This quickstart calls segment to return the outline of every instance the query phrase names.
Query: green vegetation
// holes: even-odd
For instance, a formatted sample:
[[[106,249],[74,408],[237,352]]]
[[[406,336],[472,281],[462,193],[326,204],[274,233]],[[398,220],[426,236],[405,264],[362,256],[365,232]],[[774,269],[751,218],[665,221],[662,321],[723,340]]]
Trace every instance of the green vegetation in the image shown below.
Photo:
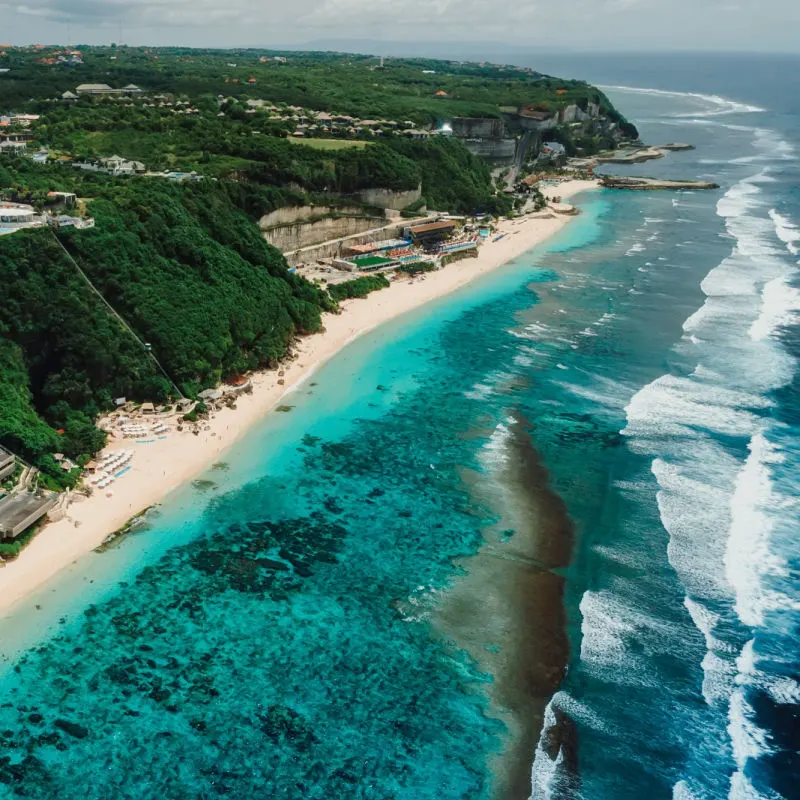
[[[394,139],[389,143],[392,149],[420,166],[422,177],[422,189],[424,200],[429,208],[456,213],[488,212],[502,214],[508,213],[512,204],[506,196],[496,194],[491,182],[490,170],[483,161],[469,152],[460,142],[452,138],[436,137],[426,140],[418,141],[403,139]]]
[[[299,145],[304,145],[315,149],[328,151],[355,148],[359,149],[369,146],[369,142],[361,140],[323,139],[289,137],[288,141],[292,142]]]
[[[600,90],[582,81],[561,79],[513,66],[463,63],[430,59],[390,59],[382,70],[374,56],[315,52],[275,52],[247,49],[222,51],[176,48],[80,47],[83,63],[75,66],[41,63],[57,54],[49,51],[12,49],[0,64],[12,70],[2,78],[4,98],[11,107],[21,106],[31,98],[41,99],[57,97],[81,83],[104,82],[118,88],[132,83],[151,93],[165,93],[213,103],[219,94],[237,99],[263,98],[277,104],[290,104],[333,113],[344,113],[363,118],[408,120],[418,125],[434,124],[452,116],[495,117],[504,111],[530,105],[556,109],[574,103],[584,106],[591,101],[613,108]],[[275,56],[286,59],[285,63],[274,61]]]
[[[57,234],[95,286],[154,352],[188,396],[226,376],[279,363],[296,335],[319,330],[321,310],[336,307],[328,295],[287,270],[283,257],[267,244],[242,209],[244,188],[209,182],[180,185],[145,178],[95,184],[97,196],[88,206],[98,223],[95,229]],[[38,229],[0,237],[0,283],[5,289],[0,311],[0,442],[35,464],[61,486],[76,477],[62,471],[50,454],[59,451],[74,459],[98,450],[105,436],[91,424],[98,413],[110,407],[115,396],[165,401],[171,389],[148,355],[90,289],[50,231]]]
[[[47,208],[51,191],[73,191],[97,225],[91,230],[36,229],[0,238],[0,442],[41,469],[43,486],[72,486],[79,470],[64,472],[52,456],[59,451],[80,465],[105,442],[93,421],[120,396],[165,403],[175,393],[172,380],[188,397],[228,376],[279,363],[296,336],[319,330],[322,310],[335,310],[337,302],[390,285],[380,274],[321,289],[290,272],[281,254],[266,244],[255,222],[265,214],[286,206],[317,205],[377,213],[360,200],[365,189],[422,190],[422,198],[407,214],[423,206],[453,213],[509,213],[513,201],[494,186],[487,165],[453,137],[410,138],[409,128],[433,127],[455,116],[497,118],[527,106],[554,112],[569,105],[599,104],[606,119],[573,135],[567,127],[552,132],[574,153],[608,145],[609,119],[630,136],[636,133],[596,87],[512,67],[416,59],[390,60],[384,69],[374,57],[324,53],[81,47],[83,64],[52,48],[10,48],[0,59],[3,111],[37,113],[28,150],[46,146],[52,160],[44,166],[22,157],[0,159],[0,190],[5,198]],[[70,165],[116,154],[144,163],[149,171],[197,172],[200,180],[178,183],[155,177],[111,177]],[[86,96],[63,102],[60,95],[82,83],[103,83],[119,88],[134,83],[145,92],[140,96]],[[101,295],[136,333],[134,337],[104,304]],[[322,120],[343,119],[336,134]],[[150,353],[162,363],[170,377],[163,376]],[[352,116],[372,122],[351,126]],[[305,137],[291,136],[303,124]]]
[[[413,276],[419,274],[434,271],[435,267],[434,263],[429,261],[420,261],[411,263],[403,264],[397,267],[397,271]]]
[[[9,561],[14,560],[31,541],[39,531],[40,525],[35,525],[25,531],[14,539],[9,541],[0,541],[0,561]]]
[[[371,275],[332,285],[329,288],[330,295],[337,301],[354,298],[363,298],[373,291],[390,287],[390,282],[382,275]]]

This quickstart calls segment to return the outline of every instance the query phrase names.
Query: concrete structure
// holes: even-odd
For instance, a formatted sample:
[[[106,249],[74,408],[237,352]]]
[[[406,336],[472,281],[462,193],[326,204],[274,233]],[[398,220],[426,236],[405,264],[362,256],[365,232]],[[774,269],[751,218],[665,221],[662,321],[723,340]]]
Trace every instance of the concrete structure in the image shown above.
[[[514,120],[519,127],[527,131],[542,132],[556,127],[559,123],[558,115],[551,111],[538,111],[530,107],[523,109],[514,116]]]
[[[33,134],[28,131],[12,131],[8,132],[0,133],[0,141],[5,142],[31,142],[33,139]]]
[[[21,225],[33,223],[36,218],[35,210],[30,206],[16,205],[18,206],[0,205],[0,223],[8,225]]]
[[[75,193],[70,192],[50,191],[47,196],[48,198],[48,202],[59,203],[70,206],[75,204],[77,200],[77,197]]]
[[[131,84],[121,89],[115,89],[106,84],[81,84],[75,90],[78,95],[135,95],[144,93],[138,86]],[[63,95],[62,99],[72,99]]]
[[[116,176],[125,175],[144,174],[147,170],[146,166],[141,162],[127,160],[117,155],[106,158],[102,158],[96,161],[88,162],[74,163],[73,166],[86,170],[101,172]]]
[[[81,84],[76,89],[76,94],[81,95],[88,94],[92,95],[103,94],[112,94],[117,92],[113,88],[106,84]]]
[[[77,229],[82,229],[93,228],[95,225],[95,220],[92,218],[83,219],[83,218],[66,215],[60,215],[48,218],[48,223],[57,228],[62,228],[73,227]]]
[[[13,473],[16,467],[16,462],[15,457],[0,447],[0,482]]]
[[[472,140],[462,140],[463,145],[473,154],[490,161],[498,161],[503,162],[513,160],[516,150],[517,143],[515,139],[474,139]]]
[[[456,117],[450,121],[455,136],[459,138],[469,139],[474,138],[491,138],[500,139],[504,137],[505,127],[502,119],[496,118],[478,118]]]
[[[8,496],[0,500],[0,540],[7,539],[14,539],[46,515],[49,510],[56,504],[58,497],[55,493],[44,493],[40,495],[26,492],[20,492]]]
[[[301,206],[301,207],[281,209],[264,216],[260,221],[260,226],[267,241],[282,251],[293,251],[371,230],[384,221],[384,217],[371,216],[363,209],[357,207],[347,208],[332,208],[325,206]]]
[[[284,252],[284,256],[291,267],[313,263],[317,260],[340,257],[344,251],[357,244],[374,243],[382,244],[389,240],[398,240],[402,235],[403,228],[423,222],[429,218],[422,216],[414,220],[399,220],[383,226],[374,228],[368,231],[323,242],[317,245]]]
[[[2,141],[0,144],[0,154],[5,155],[11,155],[23,153],[27,150],[27,145],[25,142],[11,141]]]

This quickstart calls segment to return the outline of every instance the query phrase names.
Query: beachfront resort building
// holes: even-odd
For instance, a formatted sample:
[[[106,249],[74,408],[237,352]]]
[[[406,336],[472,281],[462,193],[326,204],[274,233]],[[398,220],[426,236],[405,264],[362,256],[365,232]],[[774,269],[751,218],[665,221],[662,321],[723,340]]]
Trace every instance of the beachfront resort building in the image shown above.
[[[404,232],[405,236],[414,243],[426,247],[438,244],[451,236],[456,230],[458,226],[456,221],[450,220],[443,220],[438,222],[426,223],[408,227]]]
[[[20,491],[0,498],[0,540],[14,539],[44,517],[51,508],[56,504],[58,497],[55,493],[49,492],[36,493],[24,491]]]
[[[0,487],[0,541],[14,539],[42,518],[55,504],[58,498],[55,493],[42,491],[34,492],[28,491],[25,480],[21,479],[19,485],[7,494]],[[0,481],[10,478],[18,468],[15,456],[4,449],[0,447]],[[29,469],[27,474],[34,474]],[[23,471],[23,478],[27,472]]]

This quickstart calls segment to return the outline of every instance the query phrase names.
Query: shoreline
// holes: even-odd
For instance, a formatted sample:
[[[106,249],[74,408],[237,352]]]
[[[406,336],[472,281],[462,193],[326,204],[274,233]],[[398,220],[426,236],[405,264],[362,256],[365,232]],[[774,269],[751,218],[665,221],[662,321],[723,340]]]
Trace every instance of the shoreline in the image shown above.
[[[354,339],[388,321],[446,295],[517,258],[561,230],[574,216],[554,213],[502,221],[497,228],[506,235],[497,242],[489,240],[482,245],[477,258],[460,261],[417,279],[396,281],[391,287],[372,293],[366,298],[343,301],[340,314],[323,314],[324,331],[298,340],[295,349],[298,358],[281,364],[283,385],[279,384],[278,370],[264,371],[252,375],[253,394],[238,397],[235,411],[224,408],[209,421],[210,430],[196,436],[187,430],[137,447],[130,471],[114,487],[113,497],[96,491],[90,498],[71,504],[64,519],[48,523],[17,558],[0,569],[0,616],[9,617],[15,606],[76,561],[104,543],[105,538],[147,508],[161,503],[171,492],[208,469],[255,424]],[[600,185],[598,181],[570,180],[557,187],[562,201]],[[107,446],[114,450],[131,441],[110,439]]]

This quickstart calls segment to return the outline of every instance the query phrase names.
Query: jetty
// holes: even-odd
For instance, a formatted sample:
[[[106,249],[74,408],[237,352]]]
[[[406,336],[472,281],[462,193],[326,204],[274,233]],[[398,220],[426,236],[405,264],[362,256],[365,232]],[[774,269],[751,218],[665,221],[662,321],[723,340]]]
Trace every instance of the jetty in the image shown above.
[[[719,188],[719,184],[705,181],[681,180],[675,180],[609,175],[603,175],[600,179],[601,185],[606,188],[625,190],[707,190]]]

